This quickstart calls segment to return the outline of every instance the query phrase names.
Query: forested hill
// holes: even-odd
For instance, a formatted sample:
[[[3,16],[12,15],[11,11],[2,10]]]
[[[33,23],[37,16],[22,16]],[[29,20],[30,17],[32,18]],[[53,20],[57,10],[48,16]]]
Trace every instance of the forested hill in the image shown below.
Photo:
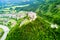
[[[1,21],[0,22],[2,22],[2,25],[3,25],[7,24],[5,25],[9,27],[8,28],[10,29],[10,31],[7,36],[6,39],[7,40],[60,40],[60,0],[17,0],[19,1],[15,0],[5,0],[7,1],[3,0],[4,1],[1,0],[0,3],[1,7],[0,5],[0,14],[3,15],[1,18],[4,18],[3,21]],[[6,19],[5,24],[3,24],[5,22],[3,22],[5,19]],[[7,23],[7,18],[9,19]],[[22,17],[24,18],[19,18]],[[6,16],[7,14],[7,17]],[[27,16],[24,16],[25,15]]]

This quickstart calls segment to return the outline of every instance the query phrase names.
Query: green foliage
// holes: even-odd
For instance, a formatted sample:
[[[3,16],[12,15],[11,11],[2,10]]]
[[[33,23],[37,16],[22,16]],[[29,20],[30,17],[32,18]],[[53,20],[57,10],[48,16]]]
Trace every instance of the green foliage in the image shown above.
[[[60,17],[60,1],[58,0],[51,1],[49,0],[44,0],[47,1],[46,4],[40,4],[36,11],[36,13],[47,21],[49,21],[51,23],[55,23],[59,25],[60,25],[60,21],[59,23]]]
[[[53,2],[46,0],[46,4],[40,4],[38,3],[30,5],[26,7],[22,7],[22,8],[17,7],[14,9],[18,12],[22,10],[25,11],[32,11],[36,12],[40,17],[41,15],[41,18],[37,18],[36,20],[31,22],[27,24],[22,26],[22,27],[19,26],[21,21],[23,20],[18,20],[17,23],[18,24],[14,26],[16,27],[13,27],[7,36],[6,40],[60,40],[59,36],[60,38],[60,28],[56,29],[52,29],[50,28],[50,24],[48,23],[56,23],[56,24],[60,25],[60,21],[59,23],[60,19],[60,8],[59,10],[60,7],[57,7],[57,4],[58,6],[60,2],[55,0],[54,2]],[[47,22],[43,21],[45,20],[49,22]],[[59,26],[59,27],[60,27],[60,26]]]
[[[39,2],[37,2],[34,4],[35,3],[28,5],[30,6],[24,7],[17,7],[13,9],[13,8],[8,9],[11,11],[12,10],[11,14],[13,12],[15,12],[14,10],[16,10],[16,13],[17,12],[22,11],[32,11],[37,13],[37,15],[41,16],[39,17],[34,21],[30,22],[29,23],[24,25],[20,27],[20,24],[22,20],[25,20],[23,19],[16,20],[17,22],[17,24],[12,28],[7,37],[6,40],[60,40],[60,4],[60,0],[45,0],[45,2],[41,3],[40,2],[41,1],[39,0],[35,0],[38,1],[39,1]],[[57,23],[55,24],[59,25],[59,28],[57,29],[51,29],[50,27],[50,23]],[[11,23],[9,22],[7,26],[10,28],[11,27]],[[6,12],[2,11],[0,13],[4,13]],[[57,5],[58,5],[58,6],[57,7]],[[28,17],[27,16],[27,18],[28,18]]]
[[[10,27],[11,29],[11,25],[12,25],[10,21],[7,25],[9,29]]]
[[[4,32],[4,31],[1,27],[0,29],[0,38],[3,36]]]
[[[52,29],[50,28],[50,24],[49,24],[42,19],[43,18],[38,17],[36,20],[29,23],[20,27],[21,26],[17,26],[17,25],[13,28],[11,30],[7,36],[6,40],[56,40],[59,39],[55,36],[57,36],[53,30],[57,30],[56,29]],[[57,33],[57,32],[56,31],[56,33]]]

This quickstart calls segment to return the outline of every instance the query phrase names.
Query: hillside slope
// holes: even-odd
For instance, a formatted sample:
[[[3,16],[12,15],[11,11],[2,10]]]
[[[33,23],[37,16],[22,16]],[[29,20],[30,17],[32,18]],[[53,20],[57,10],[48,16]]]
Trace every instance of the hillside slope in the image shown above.
[[[35,21],[33,21],[25,25],[24,25],[22,27],[16,26],[13,28],[12,29],[7,36],[6,40],[59,40],[58,35],[60,35],[58,34],[57,36],[56,33],[59,33],[55,31],[56,29],[52,29],[52,28],[50,28],[50,24],[49,24],[39,17]],[[55,32],[56,32],[56,33]]]

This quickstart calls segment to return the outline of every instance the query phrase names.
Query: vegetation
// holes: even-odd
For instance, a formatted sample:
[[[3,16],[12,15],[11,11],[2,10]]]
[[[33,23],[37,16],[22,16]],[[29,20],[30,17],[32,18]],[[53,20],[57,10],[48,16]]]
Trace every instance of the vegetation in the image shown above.
[[[58,36],[59,38],[59,34],[57,35],[58,32],[55,31],[59,29],[53,29],[51,28],[49,23],[45,22],[41,17],[38,17],[36,20],[22,26],[21,27],[16,25],[15,27],[11,29],[11,30],[7,36],[6,40],[59,40]],[[17,24],[18,24],[18,23],[17,22]]]
[[[36,13],[38,17],[36,18],[37,19],[31,22],[25,22],[25,24],[21,26],[20,26],[21,21],[24,20],[25,18],[28,18],[27,16],[25,18],[22,19],[19,19],[14,21],[15,22],[16,21],[16,24],[15,25],[13,24],[13,26],[12,26],[12,22],[10,22],[7,25],[11,29],[6,38],[6,40],[60,40],[60,0],[44,0],[43,2],[42,0],[35,0],[35,3],[33,3],[28,6],[25,7],[14,7],[13,6],[8,9],[8,11],[4,11],[4,10],[7,10],[7,9],[2,10],[0,13],[7,13],[7,14],[10,13],[11,14],[11,13],[14,13],[15,14],[16,13],[17,14],[17,13],[20,13],[20,11],[25,11],[25,12],[28,11],[29,12],[30,11],[36,12]],[[51,24],[57,24],[58,25],[58,28],[51,28]],[[10,18],[13,19],[13,18]],[[24,13],[22,12],[22,13]],[[40,1],[41,1],[41,2]],[[12,10],[12,11],[11,11]],[[28,20],[27,20],[28,21]],[[12,27],[12,28],[11,28]]]
[[[4,30],[0,28],[0,39],[4,33]]]

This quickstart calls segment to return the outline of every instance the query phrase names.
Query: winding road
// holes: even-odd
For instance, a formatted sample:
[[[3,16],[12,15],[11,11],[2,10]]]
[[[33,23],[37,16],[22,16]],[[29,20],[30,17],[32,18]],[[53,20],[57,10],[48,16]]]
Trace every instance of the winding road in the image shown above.
[[[4,31],[4,33],[0,40],[5,40],[6,37],[9,31],[9,28],[7,26],[1,25],[0,24],[0,29],[1,27]]]

